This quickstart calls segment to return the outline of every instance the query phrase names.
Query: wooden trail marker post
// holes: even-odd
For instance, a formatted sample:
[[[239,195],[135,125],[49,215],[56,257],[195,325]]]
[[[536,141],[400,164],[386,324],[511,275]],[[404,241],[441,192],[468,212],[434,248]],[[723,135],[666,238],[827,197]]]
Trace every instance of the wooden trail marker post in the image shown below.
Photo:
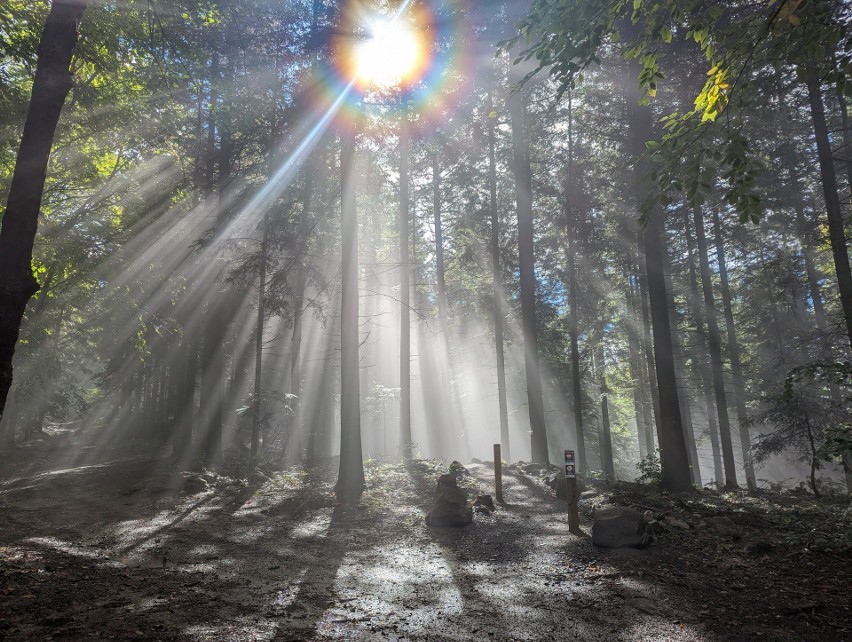
[[[503,504],[502,479],[502,469],[501,448],[501,444],[494,444],[493,448],[494,450],[494,464],[495,486],[495,497],[497,502]]]
[[[567,496],[568,516],[569,532],[576,534],[580,533],[578,507],[578,499],[575,460],[575,452],[572,450],[564,450],[565,465],[565,474],[567,486]]]

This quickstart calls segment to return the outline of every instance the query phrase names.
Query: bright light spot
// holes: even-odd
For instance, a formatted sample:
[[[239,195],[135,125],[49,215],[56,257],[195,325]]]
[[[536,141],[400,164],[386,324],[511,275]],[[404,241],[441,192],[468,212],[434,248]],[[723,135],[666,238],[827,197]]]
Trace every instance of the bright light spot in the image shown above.
[[[355,48],[355,68],[360,80],[385,88],[399,85],[411,77],[420,65],[423,54],[423,48],[420,41],[413,31],[398,21],[377,21],[371,25],[369,38]]]

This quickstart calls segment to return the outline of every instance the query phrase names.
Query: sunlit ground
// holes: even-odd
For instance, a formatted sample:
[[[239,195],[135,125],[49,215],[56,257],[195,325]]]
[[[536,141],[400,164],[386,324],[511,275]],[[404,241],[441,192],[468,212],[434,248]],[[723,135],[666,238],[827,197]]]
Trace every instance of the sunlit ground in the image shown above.
[[[619,560],[600,560],[589,544],[568,535],[562,505],[510,475],[506,479],[506,496],[510,506],[464,530],[434,531],[424,526],[422,498],[437,474],[431,464],[413,469],[374,464],[368,467],[371,486],[361,507],[343,511],[332,509],[330,486],[322,483],[314,489],[300,472],[278,476],[253,492],[225,482],[194,495],[159,493],[153,487],[137,498],[121,484],[90,493],[89,501],[102,506],[92,521],[80,522],[76,500],[62,513],[30,526],[33,535],[14,541],[0,541],[3,564],[32,563],[47,570],[29,582],[46,583],[64,568],[78,567],[93,590],[110,585],[110,593],[92,601],[37,603],[27,622],[15,622],[40,632],[48,608],[65,631],[92,631],[102,622],[108,635],[118,625],[131,638],[150,630],[197,640],[292,639],[563,639],[566,622],[581,640],[629,640],[653,634],[675,640],[716,640],[699,626],[680,624],[682,600],[636,576],[603,585],[591,577],[616,573]],[[40,498],[30,508],[40,514],[57,495],[40,485]],[[489,467],[472,466],[475,476],[467,484],[488,488]],[[22,490],[7,489],[0,496],[6,502]],[[136,515],[121,519],[115,512]]]

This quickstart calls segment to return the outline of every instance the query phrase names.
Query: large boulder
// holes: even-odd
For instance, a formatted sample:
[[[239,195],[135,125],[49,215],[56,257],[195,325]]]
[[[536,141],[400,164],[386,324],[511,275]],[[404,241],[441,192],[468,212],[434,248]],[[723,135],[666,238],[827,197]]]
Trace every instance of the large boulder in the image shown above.
[[[646,524],[642,515],[635,509],[623,507],[611,507],[598,510],[595,513],[592,530],[592,541],[594,545],[606,548],[637,548],[643,545]]]
[[[467,506],[467,496],[465,491],[458,487],[456,477],[451,474],[446,474],[439,477],[437,486],[435,499],[432,509],[427,513],[426,520],[427,525],[435,527],[465,527],[473,521],[473,512],[471,507]]]

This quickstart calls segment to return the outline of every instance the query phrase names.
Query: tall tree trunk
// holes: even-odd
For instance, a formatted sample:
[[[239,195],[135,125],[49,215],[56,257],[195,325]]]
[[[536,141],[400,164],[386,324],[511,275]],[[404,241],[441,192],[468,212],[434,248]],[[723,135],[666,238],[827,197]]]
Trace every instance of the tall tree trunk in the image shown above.
[[[403,459],[412,457],[411,408],[410,354],[410,259],[409,255],[410,235],[409,219],[410,215],[409,178],[409,162],[408,119],[404,111],[401,119],[399,133],[399,152],[400,156],[399,177],[400,188],[399,201],[400,302],[400,448]]]
[[[642,387],[644,378],[640,367],[639,338],[636,329],[637,324],[632,289],[630,282],[631,276],[626,266],[623,270],[623,277],[626,284],[625,293],[625,308],[627,312],[625,323],[628,341],[629,370],[632,383],[634,412],[639,450],[640,460],[644,459],[648,453],[645,437],[646,424],[643,391]]]
[[[646,257],[646,250],[644,246],[644,242],[640,236],[637,258],[638,265],[636,293],[640,302],[643,333],[642,340],[642,345],[644,353],[644,359],[643,368],[646,374],[646,378],[654,420],[653,424],[648,426],[649,430],[646,436],[649,452],[654,452],[654,433],[659,443],[660,410],[658,385],[654,352],[654,344],[651,333],[651,322],[648,295]]]
[[[572,374],[572,401],[576,440],[577,471],[581,474],[586,474],[587,468],[583,423],[581,370],[578,342],[579,324],[578,319],[579,309],[579,293],[577,285],[576,262],[577,214],[572,206],[575,189],[579,188],[580,182],[575,174],[574,157],[573,113],[572,96],[569,92],[568,109],[568,173],[565,189],[564,202],[566,217],[566,232],[568,239],[567,257],[568,283],[568,292],[570,304],[569,319],[569,332]]]
[[[698,488],[702,487],[697,449],[692,420],[692,415],[689,400],[689,393],[684,389],[685,367],[681,333],[677,327],[673,286],[670,271],[670,259],[667,252],[664,267],[664,273],[667,295],[667,307],[670,326],[672,330],[672,339],[675,367],[678,384],[677,390],[681,413],[681,418],[693,484]]]
[[[529,150],[524,129],[525,111],[523,94],[519,90],[509,97],[509,103],[513,148],[513,167],[516,191],[519,247],[520,292],[528,405],[531,434],[531,461],[549,464],[549,459],[539,358],[538,354],[535,300],[535,287],[534,228],[532,206],[532,185]],[[515,65],[512,69],[513,86],[520,80]]]
[[[222,302],[222,292],[220,288],[214,294],[214,298],[207,304],[205,312],[203,357],[202,356],[201,414],[203,425],[203,451],[208,462],[215,466],[220,463],[222,454],[223,422],[223,408],[225,397],[224,356],[224,342],[226,327]]]
[[[432,178],[433,216],[435,239],[436,263],[436,294],[444,361],[446,365],[449,385],[444,388],[449,394],[451,401],[450,406],[454,420],[458,422],[458,428],[464,436],[465,443],[469,445],[469,436],[466,429],[466,424],[458,390],[458,380],[451,360],[449,334],[447,319],[447,300],[445,278],[444,247],[441,208],[441,191],[439,157],[437,148],[432,151]],[[415,258],[413,264],[418,264]],[[416,248],[416,239],[413,244]]]
[[[808,65],[805,70],[805,76],[810,104],[826,208],[830,240],[840,295],[841,304],[846,323],[847,334],[852,347],[852,272],[850,268],[847,243],[840,203],[835,169],[826,121],[818,72],[816,66]]]
[[[654,453],[654,406],[649,388],[653,371],[650,377],[647,368],[648,363],[646,346],[650,343],[649,338],[650,333],[644,315],[637,304],[636,299],[642,295],[639,289],[639,279],[637,275],[631,274],[628,281],[628,293],[632,317],[635,321],[636,335],[637,357],[635,361],[638,393],[641,399],[642,423],[642,432],[639,437],[643,444],[646,456]]]
[[[715,406],[709,393],[712,383],[712,378],[706,366],[706,361],[703,357],[704,352],[707,348],[707,340],[704,321],[705,315],[703,302],[699,291],[694,259],[695,249],[688,212],[684,211],[684,228],[687,245],[687,254],[690,291],[690,302],[695,317],[696,331],[698,338],[697,352],[693,354],[693,370],[699,374],[700,378],[702,398],[705,409],[714,467],[714,480],[718,486],[723,483],[723,473],[717,426]]]
[[[745,387],[741,361],[741,351],[734,322],[730,288],[719,213],[715,208],[712,213],[714,230],[716,252],[727,333],[729,353],[733,378],[734,392],[740,438],[747,484],[750,489],[756,489],[756,478],[751,453],[751,446],[748,426],[743,423],[747,415],[745,404]]]
[[[693,205],[693,211],[705,312],[707,326],[714,395],[717,412],[725,478],[725,487],[731,489],[738,487],[733,451],[721,352],[721,340],[716,313],[706,239],[704,228],[704,219],[702,209],[699,205]]]
[[[663,487],[673,491],[690,491],[692,487],[689,463],[683,432],[677,389],[671,330],[669,322],[664,271],[666,252],[664,242],[664,212],[657,208],[649,213],[643,233],[648,294],[653,335],[654,357],[659,402],[658,435],[660,444]],[[653,132],[653,115],[651,109],[639,105],[638,87],[633,79],[627,83],[628,134],[631,155],[638,160],[645,151],[645,141],[651,139]],[[650,169],[647,161],[637,160],[634,169],[633,187],[638,211],[648,190],[650,181]],[[628,69],[629,74],[638,73],[635,61]]]
[[[303,442],[305,437],[302,422],[302,408],[301,404],[302,388],[302,348],[304,317],[305,295],[307,284],[307,260],[308,242],[311,229],[311,212],[313,204],[314,178],[314,164],[308,163],[305,171],[302,199],[302,215],[299,225],[299,237],[298,241],[299,253],[294,293],[293,331],[291,339],[290,384],[291,421],[291,433],[296,441],[294,447],[300,459],[305,446]]]
[[[443,239],[441,208],[440,172],[437,148],[432,153],[432,180],[433,212],[436,256],[436,294],[439,319],[445,343],[448,343],[446,318],[447,312]]]
[[[77,38],[79,25],[88,3],[84,0],[54,0],[45,23],[38,49],[38,59],[29,106],[0,231],[0,420],[2,416],[13,377],[13,357],[27,301],[38,291],[38,284],[32,272],[32,253],[47,171],[49,157],[57,124],[66,98],[73,85],[70,65]]]
[[[493,112],[493,65],[492,67],[492,78],[487,97],[487,105],[489,116],[488,136],[489,154],[489,199],[491,235],[490,244],[492,275],[493,305],[498,394],[498,401],[500,428],[501,455],[505,461],[511,462],[504,353],[504,328],[503,295],[501,281],[499,229],[499,222],[497,202],[497,190],[495,118],[489,117]]]
[[[673,491],[689,491],[692,487],[691,478],[678,398],[671,332],[668,318],[665,282],[663,271],[665,249],[663,243],[664,226],[662,213],[656,212],[650,216],[645,229],[646,262],[651,318],[653,327],[654,357],[658,387],[660,413],[658,429],[660,444],[663,487]]]
[[[604,344],[602,336],[598,344],[598,355],[595,360],[597,378],[599,382],[601,405],[600,449],[601,467],[605,480],[611,482],[615,480],[611,431],[609,412],[608,394],[609,390],[606,381]]]
[[[263,334],[265,321],[267,260],[269,237],[269,220],[263,220],[263,233],[261,245],[261,261],[258,285],[258,296],[255,338],[255,363],[251,437],[250,458],[251,463],[256,462],[261,428],[262,398]]]
[[[342,192],[341,219],[342,251],[341,330],[341,423],[340,462],[338,478],[335,490],[337,499],[344,503],[357,501],[362,495],[365,485],[361,440],[359,364],[359,334],[358,245],[358,235],[355,188],[355,178],[353,162],[354,152],[354,136],[344,134],[341,152],[341,170]]]

